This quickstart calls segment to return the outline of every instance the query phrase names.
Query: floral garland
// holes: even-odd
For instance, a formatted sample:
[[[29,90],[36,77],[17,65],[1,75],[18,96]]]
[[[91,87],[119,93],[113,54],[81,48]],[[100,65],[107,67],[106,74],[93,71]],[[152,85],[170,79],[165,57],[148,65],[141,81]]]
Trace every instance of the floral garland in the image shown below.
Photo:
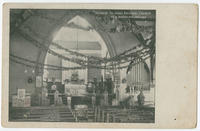
[[[78,67],[63,67],[47,64],[38,63],[39,66],[37,67],[40,69],[55,70],[77,70],[86,69],[87,67],[80,66]],[[11,54],[10,55],[10,59],[11,61],[24,66],[32,68],[35,68],[35,61],[32,61],[18,56]],[[129,65],[122,66],[116,67],[109,67],[99,68],[101,69],[108,69],[106,70],[111,69],[109,70],[118,69],[129,68],[136,65],[141,62],[149,58],[154,52],[154,51],[155,50],[151,51],[151,53],[147,55],[144,55],[144,57],[139,59],[132,60]],[[92,67],[94,68],[98,68],[99,67]]]
[[[87,67],[79,67],[81,66],[73,67],[64,67],[53,65],[47,64],[37,63],[38,64],[38,68],[52,70],[75,70],[84,69]],[[37,62],[33,61],[17,56],[12,54],[10,54],[10,60],[16,63],[21,64],[27,67],[30,67],[35,68],[35,66],[34,66],[36,63]]]
[[[77,52],[71,51],[68,49],[64,48],[61,46],[55,43],[53,43],[51,44],[57,47],[57,48],[62,49],[71,54],[72,55],[78,56],[85,57],[89,59],[93,59],[89,61],[81,59],[75,58],[70,58],[57,53],[54,51],[50,49],[43,44],[34,39],[22,31],[19,31],[19,32],[22,36],[30,41],[32,41],[33,44],[39,48],[40,48],[55,56],[57,56],[62,59],[75,63],[76,63],[83,66],[88,66],[88,65],[92,66],[92,65],[96,66],[101,64],[102,63],[108,64],[106,63],[111,62],[117,62],[119,65],[120,61],[126,60],[130,58],[132,59],[132,57],[142,53],[144,53],[142,52],[148,48],[143,48],[135,52],[134,52],[127,54],[127,53],[131,51],[135,51],[135,49],[140,48],[141,48],[141,46],[130,48],[132,49],[127,50],[119,55],[115,56],[115,57],[99,59],[97,57],[93,57],[87,56],[83,54]],[[108,65],[112,66],[111,64]],[[36,34],[35,32],[34,34]],[[29,30],[30,32],[30,29]]]
[[[140,56],[144,54],[148,55],[148,52],[152,49],[145,47],[143,47],[140,45],[127,50],[120,54],[110,58],[103,58],[91,56],[87,56],[83,54],[73,51],[70,50],[59,45],[59,44],[51,42],[51,45],[55,46],[56,48],[61,49],[67,52],[71,55],[73,55],[77,58],[70,58],[62,55],[50,49],[45,45],[34,39],[32,37],[20,30],[19,29],[19,33],[25,38],[30,41],[32,41],[31,44],[48,52],[49,53],[62,59],[65,60],[78,64],[84,67],[88,67],[104,69],[107,68],[111,69],[113,66],[117,66],[120,64],[126,63],[134,60],[133,59],[143,58]],[[30,32],[42,39],[46,39],[44,38],[42,38],[28,26],[24,25],[23,27],[29,31]],[[107,64],[107,66],[98,66],[102,64]],[[80,59],[78,57],[78,56],[83,57],[85,58],[83,59]],[[88,59],[84,60],[86,58]],[[88,60],[89,59],[91,60],[88,61]],[[141,57],[138,57],[139,56]]]
[[[51,67],[55,65],[49,65],[38,63],[39,65],[37,68],[41,69],[54,70],[63,70],[61,71],[70,70],[77,70],[86,69],[86,67],[61,67],[57,66],[57,68],[53,68]],[[36,68],[36,67],[30,63],[31,64],[27,63],[24,63],[28,61],[29,60],[22,62],[13,58],[10,58],[11,61],[21,65],[26,66],[24,67]],[[119,69],[127,68],[129,66],[127,65],[125,66],[117,67],[113,68],[115,67],[111,67],[99,68],[100,69],[104,69],[108,70]],[[131,64],[131,66],[134,66],[141,62],[142,61],[137,62],[139,61],[136,62]],[[149,58],[149,57],[148,55],[147,57],[142,60],[145,60]],[[96,67],[91,67],[94,68]],[[96,68],[98,68],[97,66]]]
[[[98,63],[94,61],[91,62],[93,63],[90,63],[87,61],[81,59],[75,58],[70,58],[57,53],[54,51],[50,49],[43,44],[42,44],[39,42],[33,39],[33,38],[26,34],[20,31],[18,32],[25,38],[30,41],[33,41],[30,43],[37,47],[48,52],[49,53],[62,59],[65,60],[75,63],[76,63],[84,67],[88,67],[95,68],[103,69],[107,68],[110,69],[115,65],[119,65],[120,63],[119,61],[115,62],[112,61],[111,64],[107,65],[107,67],[103,66],[98,66],[102,64],[98,62]],[[132,57],[135,56],[131,53],[127,55],[124,55],[123,57],[124,61],[123,63],[129,62],[126,60],[129,59],[129,61],[133,59]],[[148,52],[144,50],[142,50],[146,52],[139,51],[137,55],[138,56],[142,55],[140,54],[146,54],[147,56]],[[139,58],[135,57],[134,59],[138,59]],[[129,58],[126,57],[130,56],[129,57]],[[122,61],[122,59],[119,60]],[[136,56],[136,54],[134,55]],[[119,66],[118,68],[120,68]],[[113,63],[115,64],[112,64]]]
[[[66,52],[71,54],[72,55],[83,57],[88,59],[92,59],[92,61],[104,63],[112,61],[120,61],[119,57],[120,59],[123,55],[123,57],[127,57],[126,53],[127,54],[129,52],[133,51],[137,51],[137,48],[141,48],[143,46],[141,45],[135,46],[130,49],[126,50],[118,55],[115,56],[110,58],[104,58],[92,56],[85,55],[81,53],[74,51],[68,50],[70,49],[65,48],[58,44],[53,42],[48,42],[52,44],[51,45],[57,48],[65,51]],[[28,26],[26,25],[22,26],[29,31],[41,39],[45,39],[46,38],[41,38],[41,36],[40,36]],[[137,52],[134,53],[137,54]],[[46,41],[48,41],[47,39]]]
[[[52,42],[48,42],[52,45],[58,48],[59,49],[60,49],[64,50],[72,55],[74,55],[87,58],[91,59],[93,60],[89,62],[91,62],[96,61],[92,64],[99,63],[97,64],[101,63],[99,62],[104,63],[112,61],[120,61],[120,59],[119,58],[124,55],[131,51],[137,50],[136,49],[141,47],[143,45],[139,45],[130,49],[125,51],[122,53],[111,58],[103,58],[91,56],[89,56],[73,51],[72,51],[68,49],[64,48],[58,44]],[[41,36],[37,33],[31,29],[32,28],[26,25],[22,26],[27,30],[35,35],[40,38]],[[137,28],[141,28],[142,27],[138,26],[134,21],[133,23]],[[46,38],[42,38],[40,39],[44,39]],[[46,41],[48,41],[47,39]],[[85,60],[84,62],[86,62]]]

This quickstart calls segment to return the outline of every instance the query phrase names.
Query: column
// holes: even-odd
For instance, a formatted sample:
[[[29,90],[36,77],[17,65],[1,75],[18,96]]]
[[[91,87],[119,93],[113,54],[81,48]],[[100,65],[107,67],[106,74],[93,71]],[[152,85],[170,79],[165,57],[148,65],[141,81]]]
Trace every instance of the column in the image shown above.
[[[67,96],[67,104],[68,108],[72,109],[71,108],[71,96]]]
[[[141,61],[139,59],[139,85],[141,88]]]
[[[89,83],[88,82],[88,67],[86,67],[85,72],[85,84]],[[86,58],[87,63],[88,62],[88,58]]]
[[[136,60],[136,66],[135,64],[136,70],[136,85],[138,85],[138,60]]]
[[[132,86],[134,79],[134,77],[133,66],[130,72],[130,79],[131,77],[130,82]]]
[[[136,66],[134,64],[133,68],[134,68],[133,72],[134,70],[134,87],[136,84]]]
[[[140,67],[139,65],[140,69],[140,74],[139,81],[140,79],[139,83],[140,81],[140,86],[142,86],[141,74],[142,66],[141,68],[142,64],[142,60],[140,60]]]

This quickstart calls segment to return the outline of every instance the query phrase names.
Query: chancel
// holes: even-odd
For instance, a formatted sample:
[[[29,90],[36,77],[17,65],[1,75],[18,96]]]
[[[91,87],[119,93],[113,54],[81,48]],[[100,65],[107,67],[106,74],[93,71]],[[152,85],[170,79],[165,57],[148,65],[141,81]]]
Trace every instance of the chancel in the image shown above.
[[[9,87],[9,121],[21,121],[26,122],[30,121],[43,122],[53,121],[62,122],[83,122],[128,123],[154,123],[155,109],[155,102],[154,98],[155,90],[155,20],[155,10],[84,10],[78,9],[74,10],[62,9],[57,10],[51,9],[10,9],[10,38]]]

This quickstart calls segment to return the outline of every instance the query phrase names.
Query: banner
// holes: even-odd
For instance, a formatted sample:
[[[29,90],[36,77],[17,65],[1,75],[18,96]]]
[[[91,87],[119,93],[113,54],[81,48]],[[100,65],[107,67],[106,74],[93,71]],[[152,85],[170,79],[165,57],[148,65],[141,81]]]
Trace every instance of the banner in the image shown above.
[[[42,77],[40,76],[36,76],[36,87],[42,87]]]

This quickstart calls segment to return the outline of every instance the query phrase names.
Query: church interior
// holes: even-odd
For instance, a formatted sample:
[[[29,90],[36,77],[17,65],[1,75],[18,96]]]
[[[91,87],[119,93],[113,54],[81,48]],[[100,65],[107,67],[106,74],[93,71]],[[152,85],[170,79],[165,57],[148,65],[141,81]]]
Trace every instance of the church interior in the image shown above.
[[[156,22],[155,14],[155,10],[88,10],[50,9],[10,9],[10,16],[9,66],[9,121],[20,122],[101,122],[110,123],[114,122],[119,123],[154,123],[155,118],[155,36],[156,38],[155,27]]]

